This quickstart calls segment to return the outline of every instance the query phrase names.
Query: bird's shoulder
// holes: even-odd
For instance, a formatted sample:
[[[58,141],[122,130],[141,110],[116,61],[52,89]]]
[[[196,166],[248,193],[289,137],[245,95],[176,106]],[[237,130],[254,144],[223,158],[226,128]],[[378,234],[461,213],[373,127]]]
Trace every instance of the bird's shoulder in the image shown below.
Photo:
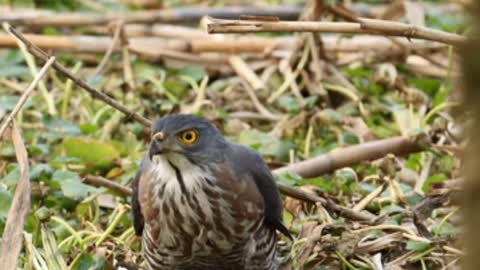
[[[288,237],[292,237],[283,223],[283,207],[279,191],[273,176],[261,155],[256,151],[246,146],[236,143],[230,143],[230,161],[235,171],[235,173],[241,177],[247,174],[254,180],[257,189],[263,198],[265,206],[265,221],[270,227],[279,231]]]
[[[132,194],[131,203],[132,207],[133,223],[136,235],[142,235],[144,224],[144,219],[141,211],[140,198],[139,199],[140,182],[142,175],[150,165],[149,157],[145,156],[142,160],[132,183]]]

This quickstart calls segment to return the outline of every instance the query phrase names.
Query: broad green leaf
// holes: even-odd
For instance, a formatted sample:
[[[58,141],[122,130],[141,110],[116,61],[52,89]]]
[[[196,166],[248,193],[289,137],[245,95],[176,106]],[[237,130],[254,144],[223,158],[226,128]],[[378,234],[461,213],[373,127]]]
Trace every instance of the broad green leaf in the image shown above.
[[[47,132],[42,133],[42,136],[48,139],[53,139],[53,140],[65,137],[66,136],[76,136],[81,134],[81,132],[77,125],[71,122],[57,117],[45,116],[44,119],[44,123],[47,128]]]
[[[56,171],[52,177],[52,181],[60,185],[62,191],[64,196],[72,199],[79,200],[84,198],[88,196],[89,194],[101,192],[101,190],[91,186],[84,184],[77,173],[69,171]]]
[[[111,144],[106,142],[102,142],[98,140],[90,138],[80,137],[68,137],[63,140],[62,146],[61,144],[60,149],[64,154],[65,156],[70,157],[77,158],[84,164],[89,168],[96,168],[100,169],[109,168],[112,164],[113,160],[118,159],[120,155],[117,149]]]
[[[256,130],[246,130],[241,132],[238,138],[238,142],[242,144],[248,145],[253,148],[259,151],[262,155],[274,157],[279,160],[287,160],[288,156],[289,150],[294,148],[293,143],[287,141],[283,141],[269,134]]]
[[[279,100],[279,105],[289,113],[295,114],[293,113],[298,113],[301,108],[300,104],[299,104],[297,99],[291,96],[282,96]]]
[[[9,111],[13,109],[19,100],[21,98],[18,96],[12,96],[4,95],[0,95],[0,111]],[[23,107],[23,109],[27,109],[31,107],[32,106],[32,102],[28,100],[27,100]],[[4,76],[1,72],[2,76]]]
[[[429,248],[430,246],[430,244],[411,240],[407,242],[407,244],[406,249],[409,250],[418,251],[420,252],[425,250]]]
[[[431,230],[433,231],[440,236],[452,236],[457,235],[461,233],[461,229],[454,226],[450,223],[449,222],[445,222],[440,225],[440,223],[437,223],[433,224]]]
[[[2,221],[7,219],[9,209],[12,202],[13,196],[10,191],[6,190],[3,186],[0,185],[0,218]]]
[[[429,78],[413,78],[408,81],[408,82],[413,85],[427,94],[431,97],[434,97],[441,85],[441,81],[437,79]]]
[[[449,179],[448,178],[445,174],[435,174],[430,176],[426,179],[426,180],[422,188],[422,189],[424,192],[428,192],[430,188],[431,185],[435,183],[441,183]]]
[[[69,268],[71,270],[98,270],[103,269],[106,265],[106,261],[101,257],[95,254],[95,255],[90,254],[86,253],[83,253],[73,261]]]
[[[182,75],[190,77],[196,81],[199,81],[207,75],[206,70],[205,72],[204,68],[196,66],[189,66],[179,70],[179,74]]]

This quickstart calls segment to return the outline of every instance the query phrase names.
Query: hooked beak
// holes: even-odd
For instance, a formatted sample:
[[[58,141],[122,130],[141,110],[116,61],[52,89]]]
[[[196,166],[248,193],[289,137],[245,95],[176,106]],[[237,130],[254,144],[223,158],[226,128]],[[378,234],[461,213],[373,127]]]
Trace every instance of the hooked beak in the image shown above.
[[[162,154],[163,153],[165,149],[163,146],[163,141],[165,138],[165,136],[163,132],[156,132],[152,137],[152,138],[149,150],[149,157],[151,161],[153,157],[153,156]]]

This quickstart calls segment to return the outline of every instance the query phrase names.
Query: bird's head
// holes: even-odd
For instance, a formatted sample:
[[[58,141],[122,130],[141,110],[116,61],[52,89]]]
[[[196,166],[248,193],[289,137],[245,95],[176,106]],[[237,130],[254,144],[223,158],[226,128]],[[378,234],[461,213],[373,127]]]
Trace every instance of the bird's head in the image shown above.
[[[184,157],[192,163],[199,165],[205,165],[214,161],[218,161],[221,157],[222,148],[227,145],[226,141],[217,128],[204,118],[190,115],[177,114],[163,117],[155,121],[153,125],[151,141],[149,151],[150,160],[154,160],[156,156],[163,156],[169,158],[167,156]]]

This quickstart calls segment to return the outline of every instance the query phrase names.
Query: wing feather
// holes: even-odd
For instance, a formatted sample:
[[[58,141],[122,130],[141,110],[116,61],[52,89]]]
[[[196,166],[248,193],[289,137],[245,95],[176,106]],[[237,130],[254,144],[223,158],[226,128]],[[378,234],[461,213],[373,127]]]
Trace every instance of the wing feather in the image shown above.
[[[131,202],[133,219],[133,223],[136,235],[141,236],[143,232],[144,224],[144,218],[142,214],[141,207],[139,199],[139,186],[142,173],[145,169],[147,161],[146,162],[147,158],[146,156],[142,161],[139,169],[135,176],[134,180],[132,183],[132,195]]]
[[[265,206],[265,221],[268,226],[280,232],[291,239],[293,239],[289,231],[283,223],[283,207],[279,191],[272,174],[261,156],[256,151],[239,144],[232,144],[232,149],[231,162],[234,166],[235,170],[238,174],[249,173],[253,178],[258,189],[264,200]]]

